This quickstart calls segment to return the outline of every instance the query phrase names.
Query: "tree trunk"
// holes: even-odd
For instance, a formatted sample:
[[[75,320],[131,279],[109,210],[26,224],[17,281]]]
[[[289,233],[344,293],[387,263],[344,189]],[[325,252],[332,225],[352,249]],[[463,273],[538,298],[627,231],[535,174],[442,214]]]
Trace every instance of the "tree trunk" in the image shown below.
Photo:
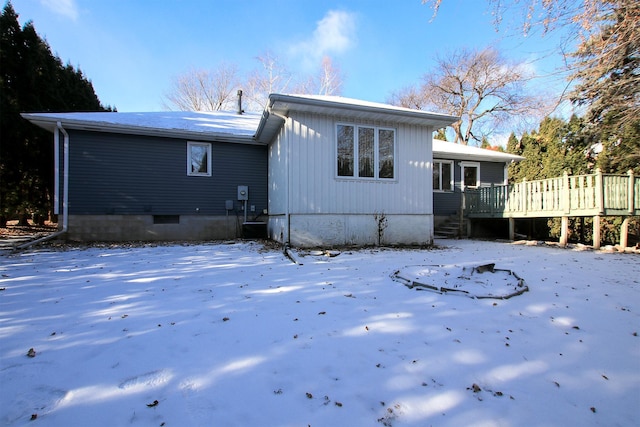
[[[20,213],[19,216],[18,226],[28,226],[30,225],[28,221],[28,214],[24,213]]]

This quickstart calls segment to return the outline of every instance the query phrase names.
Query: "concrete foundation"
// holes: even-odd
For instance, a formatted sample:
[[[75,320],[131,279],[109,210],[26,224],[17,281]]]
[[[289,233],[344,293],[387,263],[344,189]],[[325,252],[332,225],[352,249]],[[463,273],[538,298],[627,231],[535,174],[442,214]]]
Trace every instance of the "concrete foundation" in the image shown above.
[[[433,215],[345,214],[305,214],[274,217],[270,217],[269,224],[269,238],[281,243],[288,243],[295,247],[312,247],[343,246],[348,245],[361,246],[400,245],[431,245],[433,241]]]
[[[184,241],[230,239],[241,237],[242,220],[232,216],[180,215],[174,217],[175,223],[159,223],[157,216],[154,224],[154,215],[69,215],[67,239],[75,241]]]

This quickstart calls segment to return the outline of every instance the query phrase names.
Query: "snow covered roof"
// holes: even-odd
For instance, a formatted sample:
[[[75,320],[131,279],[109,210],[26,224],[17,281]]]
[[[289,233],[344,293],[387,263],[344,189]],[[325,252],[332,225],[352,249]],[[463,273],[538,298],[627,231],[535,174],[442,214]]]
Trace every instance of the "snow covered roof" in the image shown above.
[[[189,112],[179,111],[157,112],[130,112],[124,113],[102,112],[54,113],[22,113],[24,118],[45,129],[53,132],[58,124],[66,129],[183,138],[191,138],[200,140],[265,144],[270,142],[280,129],[289,111],[300,111],[344,117],[354,120],[371,120],[392,123],[399,123],[428,126],[438,129],[457,121],[457,117],[355,99],[332,96],[270,94],[269,104],[263,113],[207,112]]]
[[[220,141],[254,143],[253,138],[261,118],[261,114],[251,113],[240,114],[229,112],[200,112],[169,111],[165,112],[116,113],[112,112],[47,113],[22,113],[24,118],[41,127],[52,132],[59,122],[66,129],[71,129],[131,134],[194,138],[200,140],[213,140]]]
[[[454,143],[437,139],[433,139],[433,157],[443,159],[470,160],[500,162],[518,162],[526,159],[521,156],[477,147]]]
[[[457,121],[459,117],[400,107],[392,105],[336,96],[270,94],[267,111],[274,112],[280,115],[287,115],[290,110],[335,115],[340,115],[355,119],[377,120],[389,122],[431,126],[437,129],[445,127]]]

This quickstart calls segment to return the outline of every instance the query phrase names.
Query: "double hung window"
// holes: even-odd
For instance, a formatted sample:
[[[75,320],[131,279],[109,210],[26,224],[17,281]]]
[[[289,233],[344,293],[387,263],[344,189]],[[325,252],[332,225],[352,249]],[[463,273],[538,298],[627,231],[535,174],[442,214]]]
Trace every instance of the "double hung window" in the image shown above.
[[[337,176],[370,179],[395,179],[395,129],[370,126],[362,126],[347,124],[337,124]]]

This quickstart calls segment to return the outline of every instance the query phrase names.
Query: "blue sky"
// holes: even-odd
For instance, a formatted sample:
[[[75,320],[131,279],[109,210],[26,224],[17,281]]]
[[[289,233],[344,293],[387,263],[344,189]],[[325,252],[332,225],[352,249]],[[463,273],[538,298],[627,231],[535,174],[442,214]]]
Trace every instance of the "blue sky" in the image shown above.
[[[554,50],[558,38],[533,34],[524,38],[519,30],[523,18],[519,15],[507,16],[498,33],[493,24],[489,2],[478,0],[445,0],[435,20],[431,21],[433,11],[419,0],[322,0],[275,0],[269,1],[202,0],[11,0],[21,23],[32,20],[38,33],[49,42],[52,49],[62,60],[80,68],[91,81],[102,103],[114,106],[121,112],[162,110],[164,97],[171,88],[172,78],[193,68],[212,69],[224,62],[236,64],[241,71],[247,73],[259,66],[256,56],[272,51],[292,72],[309,73],[311,67],[318,66],[323,55],[329,55],[345,76],[342,96],[384,103],[391,93],[408,85],[419,83],[422,76],[432,67],[434,56],[459,48],[497,47],[508,58],[524,62],[542,78],[533,83],[554,93],[563,89],[564,79],[552,75],[563,59]]]

